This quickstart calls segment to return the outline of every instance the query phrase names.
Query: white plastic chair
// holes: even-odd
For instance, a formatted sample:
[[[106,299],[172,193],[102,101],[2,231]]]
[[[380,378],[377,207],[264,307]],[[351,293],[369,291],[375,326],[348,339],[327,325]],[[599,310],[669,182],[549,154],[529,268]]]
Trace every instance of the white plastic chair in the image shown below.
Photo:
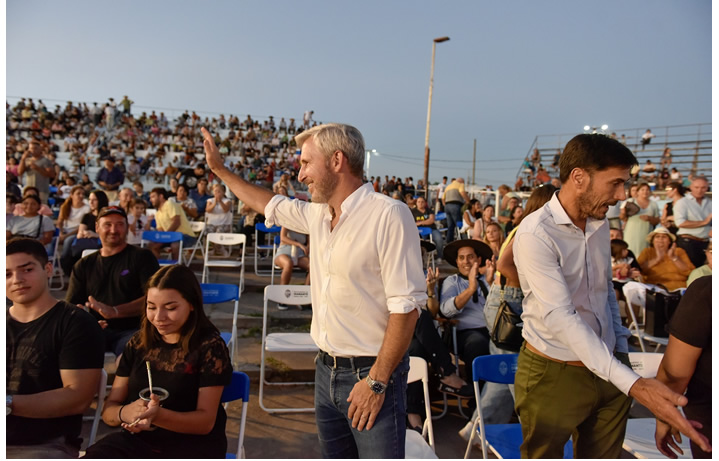
[[[248,375],[242,372],[234,371],[232,376],[232,380],[230,384],[224,388],[221,398],[221,403],[224,403],[226,408],[229,401],[241,400],[242,406],[240,424],[238,438],[238,444],[236,453],[226,453],[226,459],[245,459],[245,453],[243,442],[245,431],[249,398],[250,382]]]
[[[434,452],[435,450],[435,446],[429,395],[429,384],[428,367],[426,362],[422,357],[410,356],[410,366],[407,383],[409,384],[418,381],[422,382],[423,388],[425,411],[426,417],[422,429],[422,436],[427,438],[429,445]]]
[[[203,239],[206,227],[206,223],[202,221],[191,221],[190,224],[192,230],[195,234],[197,239],[195,243],[192,247],[186,249],[186,251],[190,252],[189,256],[185,259],[185,264],[189,267],[193,260],[196,252],[199,249],[204,260],[205,250],[203,246]]]
[[[270,382],[266,380],[266,353],[271,352],[317,352],[319,349],[312,339],[309,333],[268,333],[268,301],[292,305],[303,305],[311,302],[311,295],[310,286],[304,285],[271,285],[265,287],[264,296],[263,320],[260,379],[259,404],[261,408],[269,413],[282,412],[315,412],[314,407],[309,408],[269,408],[264,405],[264,385],[271,385],[285,386],[290,385],[307,385],[314,384],[314,381],[304,382]]]
[[[644,341],[648,341],[656,344],[654,352],[657,352],[662,345],[665,346],[668,344],[668,338],[657,337],[647,334],[644,329],[644,323],[640,323],[638,322],[632,305],[628,303],[626,309],[629,313],[631,318],[631,322],[628,328],[632,334],[634,336],[638,338],[642,352],[646,352]],[[642,308],[642,318],[646,320],[646,309],[644,305]]]
[[[246,236],[244,234],[222,233],[207,233],[206,237],[204,259],[202,279],[202,283],[207,283],[209,276],[209,267],[232,268],[240,268],[240,278],[239,285],[241,293],[244,289],[245,253]],[[217,245],[233,246],[240,245],[240,260],[230,259],[210,259],[210,243]],[[230,247],[230,254],[232,254],[232,250]]]

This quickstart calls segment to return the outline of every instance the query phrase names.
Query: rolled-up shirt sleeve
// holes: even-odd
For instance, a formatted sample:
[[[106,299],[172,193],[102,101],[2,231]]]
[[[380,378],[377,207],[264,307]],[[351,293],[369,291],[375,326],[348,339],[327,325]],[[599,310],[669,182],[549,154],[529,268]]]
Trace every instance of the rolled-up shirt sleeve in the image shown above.
[[[288,228],[299,233],[308,234],[310,233],[307,214],[309,210],[310,204],[306,202],[298,200],[293,200],[281,195],[275,195],[267,204],[264,211],[265,217],[265,224],[269,227],[276,225]]]
[[[413,218],[408,208],[403,205],[390,207],[385,214],[386,225],[380,225],[377,240],[377,249],[380,261],[381,272],[388,309],[391,314],[405,314],[415,310],[420,311],[427,301],[426,285],[423,270],[419,237]]]
[[[530,308],[537,308],[540,312],[528,312],[531,316],[539,318],[552,337],[560,342],[575,355],[588,369],[601,378],[612,383],[622,392],[628,395],[630,389],[639,376],[615,358],[604,342],[576,311],[569,288],[562,272],[557,252],[538,235],[531,233],[520,233],[515,238],[515,262],[521,269],[530,292],[537,302],[525,305],[525,313]],[[525,328],[532,327],[525,322]]]
[[[460,294],[460,290],[455,277],[446,279],[442,286],[442,291],[440,295],[440,312],[446,317],[450,318],[458,315],[460,311],[456,308],[455,301],[456,296]]]

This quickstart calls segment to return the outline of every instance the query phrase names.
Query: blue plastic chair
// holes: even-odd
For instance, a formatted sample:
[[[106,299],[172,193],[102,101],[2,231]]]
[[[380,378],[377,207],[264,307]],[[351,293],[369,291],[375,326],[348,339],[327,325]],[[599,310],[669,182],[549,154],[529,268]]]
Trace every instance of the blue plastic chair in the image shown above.
[[[430,241],[432,240],[432,230],[430,227],[426,227],[420,226],[418,229],[420,237],[421,238],[429,237]]]
[[[168,259],[159,259],[158,262],[160,266],[171,265],[182,263],[183,241],[183,235],[181,232],[165,231],[142,231],[142,241],[141,245],[143,248],[146,241],[157,243],[169,244],[176,242],[180,242],[178,256],[180,260]]]
[[[250,382],[248,375],[243,372],[234,371],[232,377],[231,383],[224,388],[221,398],[221,403],[226,403],[238,400],[242,400],[242,405],[237,451],[236,453],[226,453],[226,459],[236,459],[245,458],[243,444],[246,422],[249,398]]]
[[[203,298],[203,304],[216,304],[225,302],[234,301],[234,307],[232,329],[230,333],[224,332],[220,334],[230,349],[231,357],[233,368],[236,367],[235,361],[237,345],[237,322],[239,306],[240,292],[238,285],[226,284],[216,284],[202,283],[201,287]]]
[[[263,223],[257,223],[255,226],[255,233],[254,238],[255,242],[254,261],[254,266],[255,274],[259,276],[271,276],[273,272],[272,269],[268,270],[259,270],[258,267],[259,252],[264,251],[269,256],[273,250],[274,245],[270,242],[268,245],[267,241],[273,241],[268,238],[266,242],[261,244],[259,241],[259,232],[263,232],[267,234],[279,234],[282,228],[278,226],[273,226],[269,228]],[[270,261],[271,265],[273,265],[274,261]]]
[[[485,426],[482,416],[479,381],[484,381],[505,384],[513,384],[517,367],[518,354],[503,354],[501,355],[489,355],[476,357],[472,364],[473,383],[478,414],[473,423],[470,439],[468,443],[464,458],[467,459],[472,448],[475,437],[479,437],[482,448],[483,459],[487,459],[487,446],[500,459],[521,459],[520,449],[523,439],[521,424],[493,424]],[[570,439],[564,447],[564,459],[573,459],[573,446]]]
[[[435,216],[435,220],[437,221],[441,221],[446,219],[446,213],[444,212],[438,212]]]

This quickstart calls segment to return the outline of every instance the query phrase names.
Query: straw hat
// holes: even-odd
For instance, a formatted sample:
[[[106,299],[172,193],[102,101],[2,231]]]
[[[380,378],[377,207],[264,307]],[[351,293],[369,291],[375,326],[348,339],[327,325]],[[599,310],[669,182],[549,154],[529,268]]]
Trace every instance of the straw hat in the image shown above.
[[[662,226],[657,226],[654,230],[647,235],[646,240],[651,244],[653,239],[655,235],[660,234],[668,235],[672,241],[675,241],[676,239],[675,235],[670,232],[669,230]]]

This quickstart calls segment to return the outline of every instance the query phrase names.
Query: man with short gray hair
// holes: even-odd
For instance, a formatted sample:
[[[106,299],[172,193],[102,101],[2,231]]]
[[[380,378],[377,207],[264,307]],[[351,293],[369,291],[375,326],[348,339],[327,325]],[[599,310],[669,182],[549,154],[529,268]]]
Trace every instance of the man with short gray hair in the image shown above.
[[[308,235],[312,238],[310,261],[312,278],[311,288],[313,309],[311,335],[320,350],[316,360],[315,395],[316,421],[323,456],[327,458],[403,458],[405,454],[407,372],[409,368],[408,349],[421,306],[427,301],[418,233],[410,211],[406,205],[375,192],[371,184],[363,184],[364,142],[361,133],[353,126],[332,123],[316,126],[294,138],[301,149],[299,180],[308,186],[313,203],[293,200],[247,182],[230,172],[224,165],[210,133],[202,128],[207,162],[214,173],[247,205],[266,216],[268,224],[278,224]]]
[[[712,212],[712,201],[705,196],[708,189],[708,180],[703,176],[698,176],[693,179],[689,188],[690,194],[677,201],[674,207],[674,220],[678,228],[677,235],[677,246],[685,250],[695,267],[701,266],[705,261],[704,251],[707,247],[711,230]]]

